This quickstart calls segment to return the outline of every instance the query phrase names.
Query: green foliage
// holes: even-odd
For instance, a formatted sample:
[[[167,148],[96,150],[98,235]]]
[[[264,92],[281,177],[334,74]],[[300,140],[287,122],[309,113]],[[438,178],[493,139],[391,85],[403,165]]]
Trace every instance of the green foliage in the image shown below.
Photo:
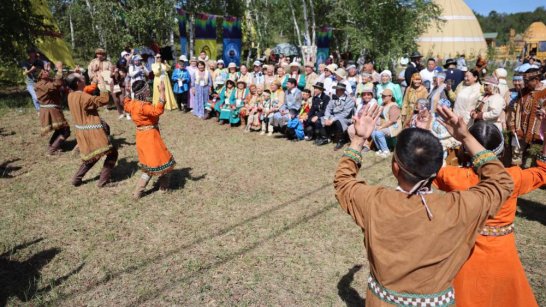
[[[536,8],[534,12],[526,12],[510,14],[500,13],[495,11],[491,11],[488,16],[483,16],[475,12],[477,18],[481,26],[483,32],[498,32],[497,45],[504,45],[509,41],[510,29],[515,29],[517,33],[523,33],[532,22],[539,21],[546,22],[546,10],[544,6]]]
[[[45,25],[42,16],[34,14],[31,10],[31,0],[5,0],[0,2],[0,57],[6,61],[15,62],[19,60],[26,54],[26,49],[32,46],[36,36],[41,32],[53,29]]]

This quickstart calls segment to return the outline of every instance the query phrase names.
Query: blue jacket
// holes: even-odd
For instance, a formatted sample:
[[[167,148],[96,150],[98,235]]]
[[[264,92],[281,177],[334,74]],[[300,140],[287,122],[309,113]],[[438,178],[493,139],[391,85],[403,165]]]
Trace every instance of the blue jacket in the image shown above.
[[[191,78],[189,72],[185,69],[176,68],[173,73],[171,77],[173,81],[173,92],[177,94],[185,93],[189,90],[189,86],[191,82]],[[182,79],[182,86],[179,86],[178,79]]]
[[[303,125],[296,116],[288,121],[287,126],[288,129],[293,129],[298,140],[303,140],[305,135]]]

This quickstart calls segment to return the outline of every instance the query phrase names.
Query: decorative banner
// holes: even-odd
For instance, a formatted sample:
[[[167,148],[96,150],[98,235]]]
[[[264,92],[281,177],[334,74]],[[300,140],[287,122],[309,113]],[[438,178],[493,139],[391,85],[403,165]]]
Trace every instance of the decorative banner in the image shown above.
[[[186,55],[188,54],[188,50],[187,46],[188,44],[186,24],[187,20],[187,15],[185,11],[181,9],[177,9],[177,17],[179,30],[180,40],[181,54]]]
[[[223,43],[223,61],[225,62],[226,68],[229,63],[234,62],[238,66],[240,65],[241,49],[242,40],[240,39],[230,39],[224,38]]]
[[[232,62],[236,63],[238,67],[240,64],[241,50],[242,40],[241,21],[237,17],[225,16],[223,23],[223,59],[226,66]]]
[[[199,55],[200,52],[205,51],[209,59],[216,59],[217,57],[216,30],[217,26],[216,21],[217,16],[201,13],[197,13],[195,16],[195,37],[194,50],[196,55]]]
[[[209,58],[210,59],[216,59],[218,53],[216,39],[196,39],[194,43],[194,49],[197,56],[198,56],[201,51],[205,51],[205,52]]]
[[[317,63],[317,68],[319,64],[325,63],[329,55],[329,50],[330,42],[332,38],[332,28],[324,26],[319,29],[316,34],[317,56]]]

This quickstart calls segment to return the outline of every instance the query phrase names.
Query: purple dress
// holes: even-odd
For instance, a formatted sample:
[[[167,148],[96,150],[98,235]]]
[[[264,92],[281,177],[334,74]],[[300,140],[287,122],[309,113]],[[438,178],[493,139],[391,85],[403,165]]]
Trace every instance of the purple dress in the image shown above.
[[[192,80],[192,86],[195,90],[194,100],[192,113],[200,118],[204,118],[204,108],[208,101],[211,87],[213,83],[211,73],[206,69],[202,74],[198,69],[194,74]]]
[[[189,96],[189,104],[190,108],[194,109],[194,103],[195,97],[192,93],[191,88],[193,88],[193,81],[195,77],[195,72],[198,71],[197,67],[188,66],[186,69],[187,69],[190,75],[191,79],[191,84]]]

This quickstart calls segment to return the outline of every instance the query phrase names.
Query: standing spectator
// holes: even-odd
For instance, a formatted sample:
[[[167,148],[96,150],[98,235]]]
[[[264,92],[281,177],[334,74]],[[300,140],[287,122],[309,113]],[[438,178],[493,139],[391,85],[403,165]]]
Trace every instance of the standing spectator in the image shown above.
[[[355,65],[352,64],[348,66],[346,70],[347,70],[348,74],[346,78],[350,87],[350,94],[353,98],[356,97],[356,92],[357,86],[360,81],[360,76],[356,73],[358,73],[358,71]]]
[[[365,62],[362,69],[362,73],[367,73],[371,75],[373,84],[374,83],[379,83],[380,81],[380,74],[375,70],[374,66],[374,62],[371,58],[367,58],[365,61]]]
[[[169,110],[173,110],[177,108],[172,87],[168,76],[168,72],[172,68],[167,64],[165,60],[162,60],[161,54],[155,54],[155,62],[152,66],[152,70],[154,74],[153,91],[153,101],[154,105],[158,103],[160,95],[158,87],[162,80],[165,85],[165,94],[166,100],[164,104],[164,109]]]
[[[464,83],[457,87],[455,93],[450,87],[450,83],[447,84],[448,96],[451,101],[454,102],[454,107],[453,112],[458,116],[462,117],[467,125],[471,117],[471,112],[477,108],[478,104],[478,100],[481,95],[481,86],[479,74],[477,70],[473,69],[473,70],[466,72],[465,76]]]
[[[410,62],[407,67],[405,71],[405,80],[408,85],[408,87],[411,82],[411,77],[412,77],[414,73],[419,73],[423,68],[420,62],[422,57],[422,56],[417,50],[410,55]]]
[[[496,125],[500,132],[502,132],[505,124],[500,121],[501,118],[504,118],[503,113],[505,103],[503,98],[499,93],[498,84],[498,80],[491,76],[484,79],[484,95],[479,98],[478,105],[475,110],[472,110],[470,114],[471,118],[470,123],[470,127],[474,122],[482,120]]]
[[[456,67],[458,69],[464,72],[468,71],[468,69],[465,58],[465,54],[461,54],[457,60]]]
[[[101,48],[97,48],[95,51],[96,58],[91,61],[88,67],[88,73],[89,79],[93,80],[93,79],[97,78],[99,74],[103,74],[103,77],[105,77],[103,73],[112,71],[112,65],[110,61],[108,61],[106,55],[107,55],[105,50]],[[107,83],[110,81],[105,79]],[[111,73],[110,76],[111,79]]]
[[[25,77],[26,88],[30,95],[35,108],[39,113],[40,106],[39,102],[36,96],[36,93],[34,88],[34,84],[36,80],[36,71],[44,69],[44,65],[42,61],[38,58],[35,50],[33,49],[28,49],[27,52],[28,56],[28,60],[22,62],[21,65],[24,70],[23,74]]]
[[[283,89],[286,90],[288,89],[287,83],[289,78],[295,79],[297,83],[297,86],[300,91],[305,88],[306,84],[305,75],[300,73],[300,64],[297,62],[292,62],[290,65],[290,72],[287,77],[282,84]]]
[[[410,85],[407,89],[403,99],[403,103],[401,111],[401,116],[402,122],[404,126],[411,120],[412,116],[417,113],[417,101],[422,98],[427,98],[428,94],[427,89],[423,85],[420,73],[414,73],[412,77]]]
[[[140,55],[135,55],[133,59],[132,63],[129,68],[128,75],[130,79],[130,86],[133,86],[132,85],[135,81],[140,80],[146,81],[149,74],[148,70],[144,64]]]
[[[206,64],[202,61],[198,61],[198,69],[195,73],[194,77],[192,80],[192,87],[191,91],[195,98],[194,106],[192,111],[195,116],[202,119],[204,118],[204,108],[206,103],[208,102],[210,91],[213,85],[212,77],[210,72],[206,68]]]
[[[436,109],[441,105],[441,101],[449,101],[449,98],[447,97],[445,80],[446,76],[445,72],[441,72],[435,74],[433,78],[433,82],[431,91],[427,98],[431,103],[431,112],[436,114]]]
[[[260,61],[256,60],[253,64],[253,71],[251,74],[251,83],[258,86],[264,86],[265,78],[264,74],[262,70],[262,64]]]
[[[182,55],[179,58],[178,67],[174,71],[171,78],[174,83],[173,90],[179,111],[188,111],[188,99],[189,89],[191,82],[191,78],[189,73],[186,67],[186,56]]]
[[[130,114],[125,112],[123,108],[123,102],[125,98],[125,92],[127,72],[127,67],[123,66],[114,68],[113,81],[113,85],[112,96],[119,116],[118,117],[119,120],[125,118],[131,121]]]
[[[319,76],[314,72],[315,63],[311,62],[309,62],[305,64],[305,77],[306,83],[305,88],[311,90],[312,90],[315,83],[316,83]]]
[[[434,74],[438,72],[438,67],[441,72],[441,68],[439,68],[436,64],[436,60],[433,58],[429,58],[427,61],[427,66],[419,72],[424,86],[430,93],[432,86]]]
[[[445,64],[444,67],[446,70],[446,84],[450,85],[453,90],[455,90],[458,86],[464,79],[465,78],[465,74],[466,73],[461,70],[456,68],[457,62],[453,59],[447,59]]]
[[[333,83],[333,87],[334,87],[340,84],[344,84],[346,89],[346,95],[349,96],[353,97],[351,94],[351,85],[346,78],[347,74],[346,70],[345,69],[340,67],[334,72],[334,76],[335,78]]]
[[[274,65],[264,65],[263,68],[264,72],[265,70],[264,83],[264,90],[270,90],[271,92],[271,85],[276,79],[276,77],[274,73]]]

